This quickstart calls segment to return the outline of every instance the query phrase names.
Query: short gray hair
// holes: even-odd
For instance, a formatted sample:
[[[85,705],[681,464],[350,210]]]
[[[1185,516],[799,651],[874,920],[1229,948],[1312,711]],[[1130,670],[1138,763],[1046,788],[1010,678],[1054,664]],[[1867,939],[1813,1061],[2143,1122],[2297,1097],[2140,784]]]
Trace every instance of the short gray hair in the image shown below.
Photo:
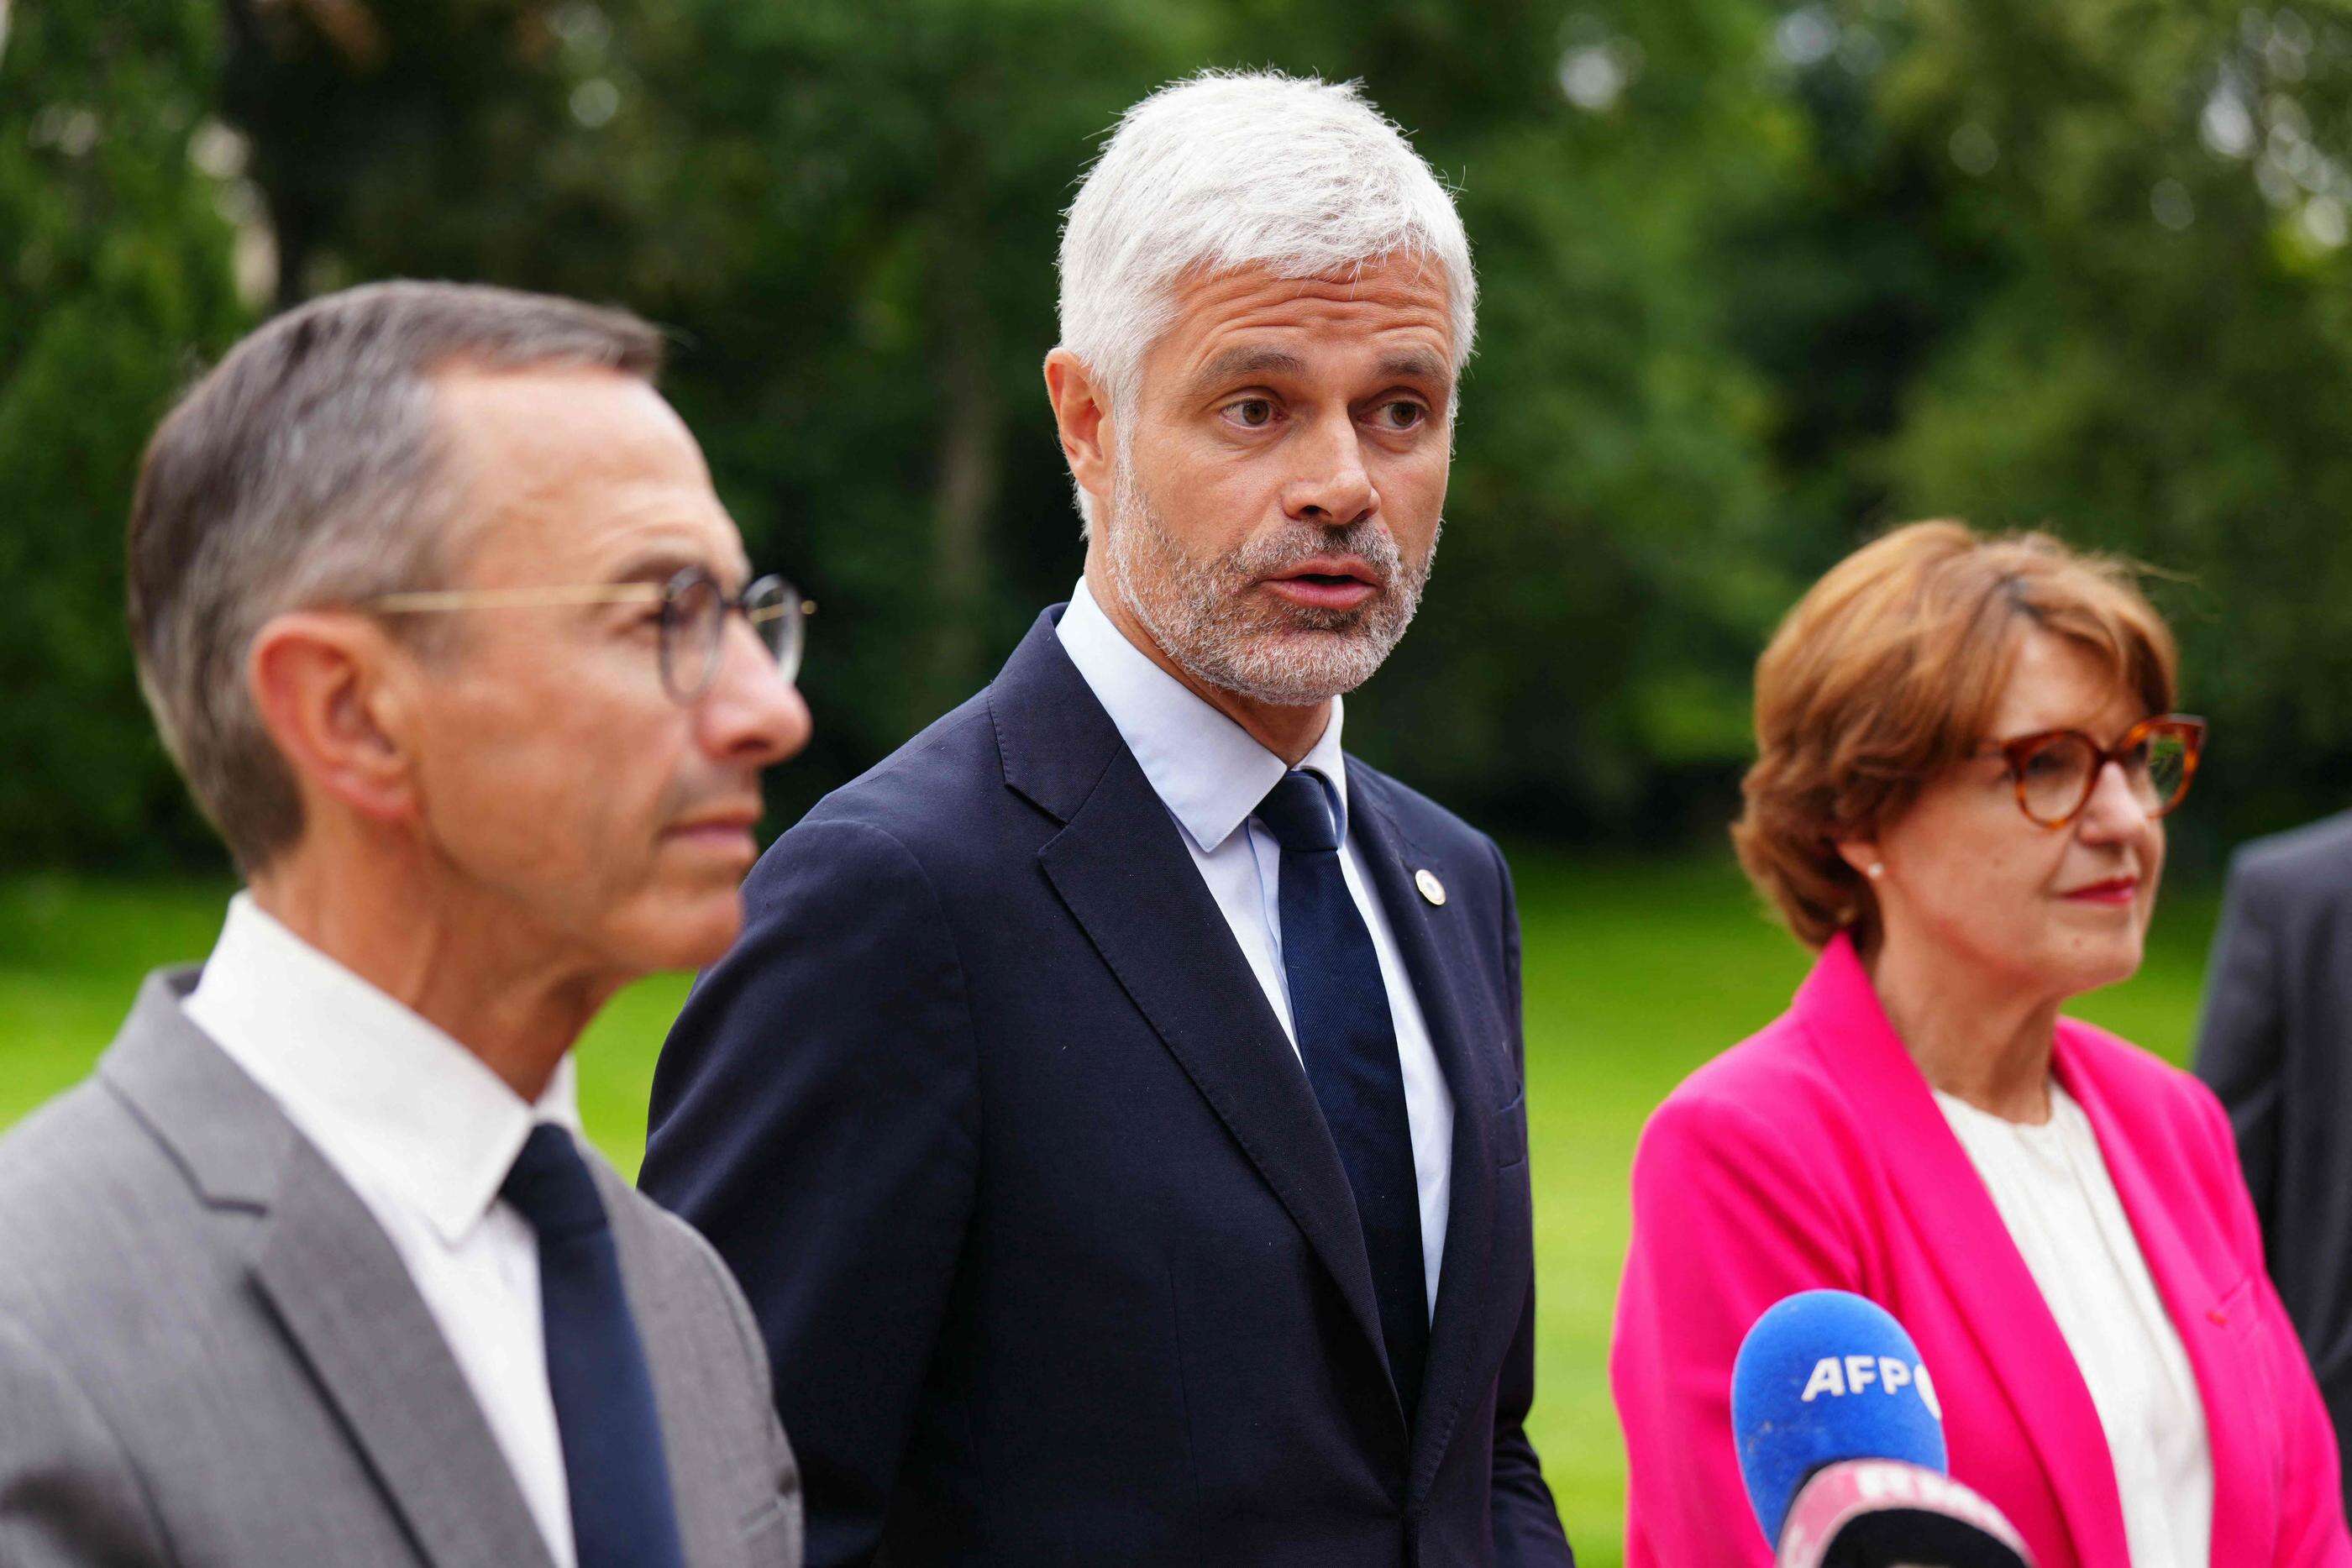
[[[1399,129],[1365,100],[1357,86],[1274,73],[1208,71],[1158,90],[1129,109],[1084,181],[1067,213],[1060,251],[1061,342],[1107,390],[1114,415],[1123,419],[1135,408],[1143,358],[1168,325],[1173,287],[1188,276],[1257,266],[1283,277],[1323,277],[1397,256],[1440,265],[1445,277],[1457,374],[1469,354],[1475,331],[1476,287],[1467,239],[1451,195]],[[1087,497],[1079,491],[1079,509],[1091,521]]]
[[[240,342],[167,416],[146,450],[128,531],[129,623],[141,684],[166,746],[197,800],[248,876],[299,839],[303,821],[294,778],[268,735],[244,676],[252,639],[272,616],[302,608],[354,603],[384,592],[446,586],[455,567],[448,528],[461,488],[434,412],[433,376],[457,366],[499,371],[556,366],[605,367],[651,381],[659,372],[664,343],[656,329],[625,312],[485,286],[394,281],[334,293],[273,319]]]

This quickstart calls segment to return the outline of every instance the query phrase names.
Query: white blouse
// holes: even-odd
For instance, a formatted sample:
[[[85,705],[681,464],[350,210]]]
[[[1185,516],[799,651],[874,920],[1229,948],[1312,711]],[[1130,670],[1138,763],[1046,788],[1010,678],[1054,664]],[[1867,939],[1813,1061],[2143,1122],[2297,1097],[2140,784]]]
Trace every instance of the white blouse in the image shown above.
[[[2213,1497],[2212,1469],[2201,1399],[2181,1341],[2158,1292],[2082,1106],[2053,1081],[2051,1120],[2039,1126],[2011,1123],[1939,1092],[1935,1098],[1985,1186],[2063,1335],[2093,1398],[2115,1468],[2134,1568],[2200,1568],[2209,1561]]]

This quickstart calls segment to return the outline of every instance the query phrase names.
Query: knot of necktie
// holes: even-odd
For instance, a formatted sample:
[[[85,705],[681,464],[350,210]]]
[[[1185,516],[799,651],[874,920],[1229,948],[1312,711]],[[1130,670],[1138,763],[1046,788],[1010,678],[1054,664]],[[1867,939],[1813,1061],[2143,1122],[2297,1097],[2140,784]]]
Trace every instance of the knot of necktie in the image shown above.
[[[542,1122],[534,1124],[501,1187],[501,1196],[526,1218],[542,1241],[587,1234],[604,1228],[609,1221],[593,1176],[567,1130],[554,1124]]]
[[[1255,814],[1286,852],[1335,852],[1340,843],[1337,820],[1321,778],[1309,770],[1292,769],[1284,776],[1261,801]]]

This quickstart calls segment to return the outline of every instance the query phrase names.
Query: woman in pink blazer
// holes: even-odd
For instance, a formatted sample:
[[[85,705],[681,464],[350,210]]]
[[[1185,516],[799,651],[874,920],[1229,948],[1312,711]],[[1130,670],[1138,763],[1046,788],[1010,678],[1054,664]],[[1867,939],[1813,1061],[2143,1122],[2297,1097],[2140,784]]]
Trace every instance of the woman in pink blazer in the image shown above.
[[[1611,1375],[1630,1457],[1630,1568],[1771,1562],[1740,1484],[1729,1406],[1732,1360],[1755,1318],[1785,1295],[1822,1286],[1854,1291],[1885,1305],[1913,1333],[1940,1396],[1953,1473],[2004,1511],[2045,1568],[2350,1565],[2335,1440],[2305,1359],[2271,1285],[2224,1113],[2198,1082],[2116,1037],[2057,1016],[2062,1001],[2134,970],[2163,863],[2162,821],[2193,778],[2203,726],[2171,714],[2176,658],[2169,634],[2122,571],[2038,536],[1989,540],[1948,522],[1899,529],[1838,566],[1790,614],[1758,666],[1758,758],[1736,839],[1749,873],[1820,958],[1786,1015],[1685,1080],[1649,1121],[1633,1166],[1633,1237],[1618,1305]]]

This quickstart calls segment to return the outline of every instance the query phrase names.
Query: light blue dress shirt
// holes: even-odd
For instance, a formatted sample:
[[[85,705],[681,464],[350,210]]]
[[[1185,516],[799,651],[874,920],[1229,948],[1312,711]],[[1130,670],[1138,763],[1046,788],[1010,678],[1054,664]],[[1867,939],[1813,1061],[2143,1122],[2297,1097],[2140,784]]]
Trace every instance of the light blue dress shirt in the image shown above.
[[[1109,620],[1081,579],[1056,629],[1062,644],[1179,827],[1180,835],[1297,1053],[1297,1043],[1281,949],[1278,896],[1281,847],[1251,815],[1286,770],[1286,763],[1145,654]],[[1433,1314],[1447,1226],[1454,1106],[1387,916],[1363,872],[1348,808],[1348,782],[1341,747],[1342,701],[1335,697],[1327,730],[1298,766],[1322,777],[1339,817],[1343,878],[1371,936],[1394,1024],[1418,1184],[1427,1302]]]

